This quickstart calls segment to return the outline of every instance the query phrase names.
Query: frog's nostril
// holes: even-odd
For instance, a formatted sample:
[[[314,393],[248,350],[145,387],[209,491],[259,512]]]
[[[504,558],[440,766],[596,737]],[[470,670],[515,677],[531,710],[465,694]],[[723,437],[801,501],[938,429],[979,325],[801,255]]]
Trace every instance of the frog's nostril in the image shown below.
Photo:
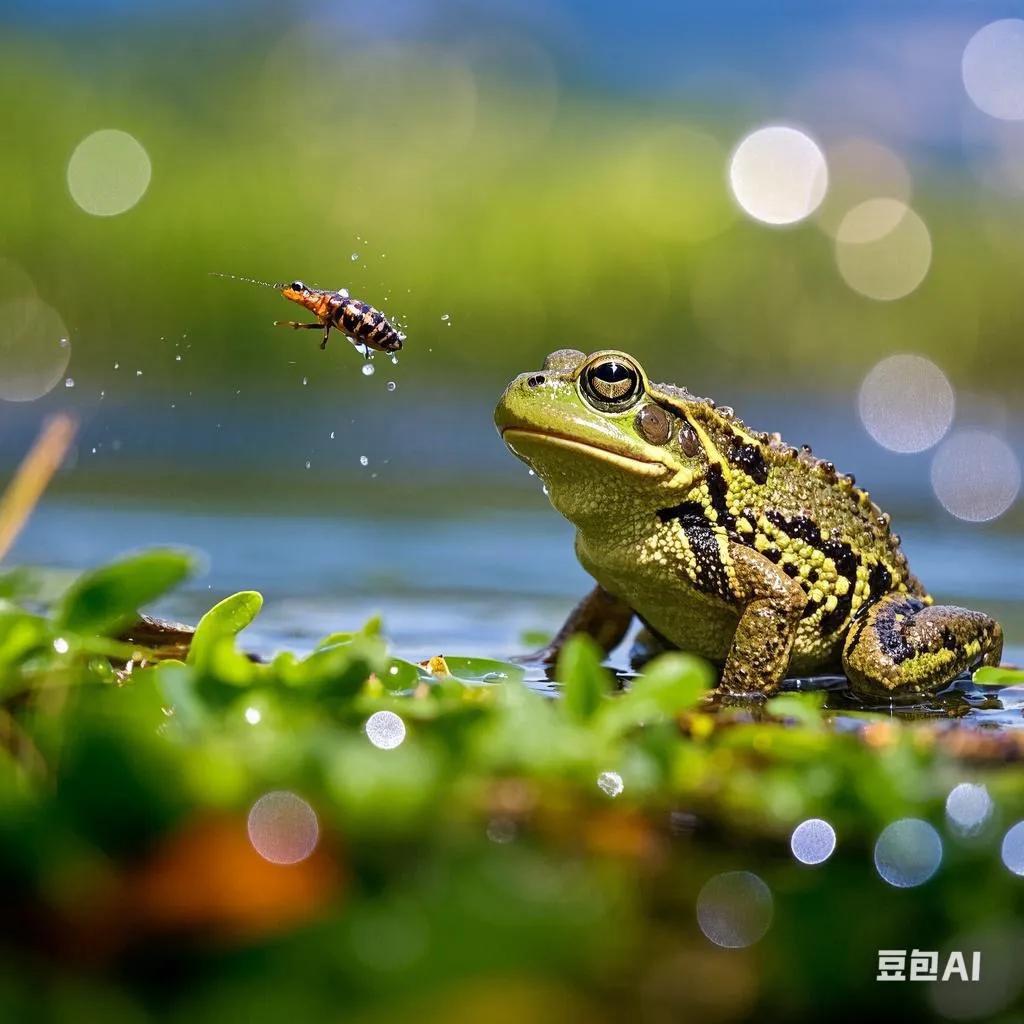
[[[545,376],[542,374],[535,374],[528,377],[527,384],[530,388],[541,386],[545,381]]]

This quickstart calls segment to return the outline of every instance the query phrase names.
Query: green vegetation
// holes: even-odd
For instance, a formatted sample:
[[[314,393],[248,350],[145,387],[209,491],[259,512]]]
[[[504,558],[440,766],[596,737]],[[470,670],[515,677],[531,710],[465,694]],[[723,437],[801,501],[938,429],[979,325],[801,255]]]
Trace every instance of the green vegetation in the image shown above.
[[[836,271],[832,240],[812,221],[794,230],[769,230],[738,215],[725,183],[728,155],[752,122],[742,110],[698,110],[684,100],[640,105],[581,93],[557,79],[542,53],[514,40],[481,41],[480,49],[377,45],[290,20],[276,9],[265,19],[219,21],[213,12],[134,26],[131,33],[12,29],[0,43],[0,90],[11,140],[0,173],[1,255],[29,274],[41,298],[62,314],[74,346],[72,372],[79,385],[124,398],[125,372],[144,369],[130,394],[274,390],[325,363],[315,345],[269,326],[293,312],[268,290],[207,276],[212,271],[348,287],[409,325],[402,370],[436,382],[487,381],[490,389],[562,346],[629,348],[658,378],[707,385],[804,387],[847,394],[851,381],[892,351],[919,351],[939,361],[956,385],[1006,391],[1019,377],[1021,222],[1019,204],[905,154],[915,181],[913,202],[933,234],[933,264],[923,287],[899,302],[875,302],[852,293]],[[73,203],[65,179],[70,155],[89,131],[119,128],[139,139],[152,161],[152,184],[137,206],[118,217],[92,217]],[[3,263],[1,298],[21,296],[23,279]]]
[[[3,576],[0,612],[0,873],[6,898],[0,1013],[5,1019],[278,1020],[288,1013],[319,1020],[605,1020],[641,1005],[648,1019],[740,1019],[757,1012],[800,1014],[884,1006],[914,1009],[932,998],[926,985],[874,986],[877,949],[1006,947],[1006,929],[1022,909],[1022,882],[1000,863],[999,838],[1024,812],[1024,785],[1018,772],[984,765],[983,750],[964,741],[977,730],[867,716],[860,730],[836,729],[817,694],[785,694],[761,706],[721,706],[710,700],[708,666],[683,654],[663,655],[623,692],[583,637],[567,646],[558,669],[564,695],[555,701],[529,689],[518,666],[483,659],[435,658],[420,666],[391,657],[379,622],[328,637],[307,656],[284,651],[265,664],[249,659],[237,634],[260,612],[261,596],[247,591],[223,600],[202,618],[184,660],[161,658],[123,638],[137,608],[188,574],[190,557],[167,550],[142,554],[84,575],[47,608],[39,604],[30,573]],[[766,937],[745,949],[720,949],[703,937],[694,914],[699,891],[710,877],[728,870],[754,871],[770,888],[775,912]],[[871,847],[883,826],[908,815],[931,821],[943,835],[944,858],[936,876],[918,889],[890,889],[873,871]],[[283,790],[308,803],[319,819],[319,842],[290,863],[271,863],[254,850],[290,840],[288,815],[246,827],[255,800]],[[943,803],[953,784],[984,781],[996,807],[991,820],[972,837],[943,825]],[[786,843],[793,826],[810,816],[828,819],[838,834],[837,854],[816,868],[794,862]],[[838,930],[848,930],[849,961],[828,963]],[[389,729],[378,736],[367,721],[390,711]],[[998,950],[984,962],[998,973]]]

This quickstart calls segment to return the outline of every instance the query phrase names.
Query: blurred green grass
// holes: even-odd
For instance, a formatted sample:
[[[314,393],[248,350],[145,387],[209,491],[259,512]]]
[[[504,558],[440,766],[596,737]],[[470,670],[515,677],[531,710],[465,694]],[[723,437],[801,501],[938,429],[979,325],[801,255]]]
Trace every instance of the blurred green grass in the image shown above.
[[[906,154],[918,185],[912,200],[932,232],[934,259],[927,281],[911,296],[888,304],[857,296],[838,277],[829,237],[811,222],[790,230],[770,230],[737,214],[724,174],[730,149],[750,124],[742,109],[712,110],[669,103],[654,108],[560,86],[531,50],[450,51],[425,45],[373,48],[285,21],[262,33],[183,21],[112,36],[9,33],[0,45],[0,91],[9,135],[0,163],[0,254],[24,269],[70,327],[75,380],[96,382],[115,359],[187,333],[191,348],[178,377],[184,385],[216,391],[245,384],[272,393],[297,342],[269,322],[291,313],[273,293],[208,276],[209,270],[346,287],[406,322],[409,338],[406,357],[425,378],[490,382],[533,365],[555,346],[625,346],[669,378],[787,389],[844,390],[880,357],[895,350],[918,350],[939,361],[957,385],[1008,394],[1019,390],[1024,312],[1017,298],[1024,236],[1019,208],[958,183],[942,163]],[[113,218],[92,218],[67,193],[66,170],[71,151],[90,131],[120,127],[141,141],[154,165],[150,189],[134,209]],[[0,297],[23,286],[9,274]]]

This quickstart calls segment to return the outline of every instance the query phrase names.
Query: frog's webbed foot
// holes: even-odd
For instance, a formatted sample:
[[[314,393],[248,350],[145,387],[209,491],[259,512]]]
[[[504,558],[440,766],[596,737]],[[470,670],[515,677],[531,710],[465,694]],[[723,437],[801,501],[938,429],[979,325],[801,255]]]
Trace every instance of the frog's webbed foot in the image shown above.
[[[882,598],[851,626],[844,646],[843,666],[854,690],[863,695],[897,701],[913,701],[944,688],[963,672],[981,665],[998,665],[1002,655],[1003,637],[1001,625],[985,614],[952,606],[928,605],[919,599],[905,594],[891,593]]]
[[[606,654],[621,642],[627,631],[633,616],[633,609],[598,585],[581,600],[573,610],[550,643],[538,651],[513,657],[511,661],[553,665],[566,642],[573,634],[582,633],[589,635]]]

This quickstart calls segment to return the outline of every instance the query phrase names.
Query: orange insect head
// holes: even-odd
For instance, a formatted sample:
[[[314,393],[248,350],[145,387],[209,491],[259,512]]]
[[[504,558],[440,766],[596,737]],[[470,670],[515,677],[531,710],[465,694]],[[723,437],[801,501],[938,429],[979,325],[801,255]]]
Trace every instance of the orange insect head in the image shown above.
[[[325,314],[328,293],[320,289],[312,288],[297,280],[287,284],[280,284],[276,286],[284,297],[300,305],[309,310],[319,317]]]

